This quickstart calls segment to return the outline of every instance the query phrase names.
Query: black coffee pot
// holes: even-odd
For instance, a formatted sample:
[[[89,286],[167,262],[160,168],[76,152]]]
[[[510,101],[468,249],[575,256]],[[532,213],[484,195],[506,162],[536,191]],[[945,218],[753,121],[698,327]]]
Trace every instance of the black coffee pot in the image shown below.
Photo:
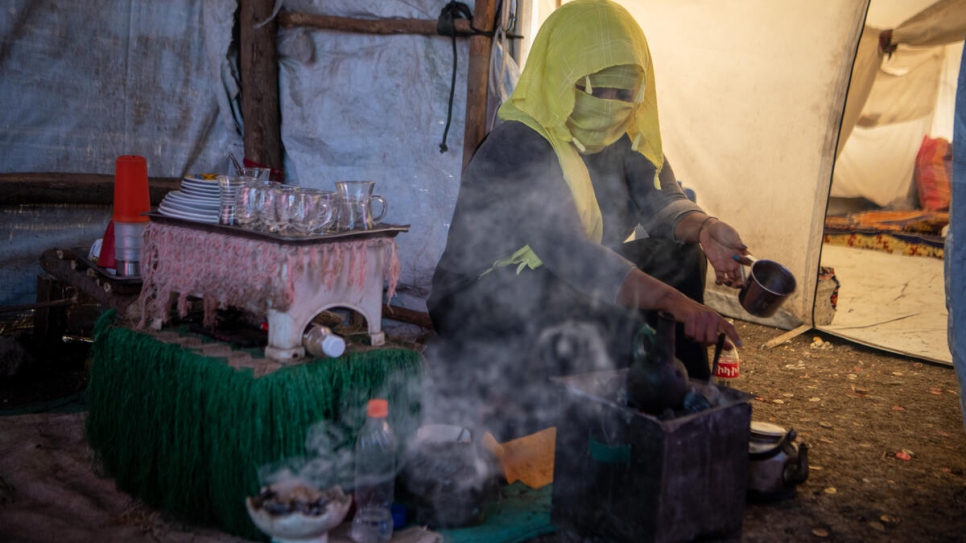
[[[659,414],[668,409],[678,409],[682,407],[685,396],[692,390],[685,366],[675,355],[675,326],[676,322],[670,314],[660,311],[655,329],[645,324],[634,337],[633,362],[627,373],[626,390],[629,404],[649,414]]]

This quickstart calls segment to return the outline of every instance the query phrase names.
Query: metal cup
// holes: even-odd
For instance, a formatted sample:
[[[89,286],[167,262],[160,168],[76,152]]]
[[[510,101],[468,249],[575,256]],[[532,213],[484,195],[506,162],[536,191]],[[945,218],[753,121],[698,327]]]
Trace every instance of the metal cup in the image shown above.
[[[796,290],[796,280],[790,271],[779,263],[769,260],[758,260],[748,257],[752,262],[750,273],[746,276],[743,265],[741,269],[743,284],[739,292],[738,298],[741,306],[751,315],[762,318],[770,317],[775,314],[786,298]]]

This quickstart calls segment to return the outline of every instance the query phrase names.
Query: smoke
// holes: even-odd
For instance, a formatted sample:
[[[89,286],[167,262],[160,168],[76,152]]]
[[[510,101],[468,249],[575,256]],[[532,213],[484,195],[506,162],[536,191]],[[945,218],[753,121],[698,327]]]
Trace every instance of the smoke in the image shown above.
[[[338,485],[348,491],[355,487],[354,461],[356,437],[366,422],[367,416],[365,406],[370,398],[384,398],[389,402],[389,422],[395,434],[398,446],[396,464],[397,475],[404,465],[406,452],[401,448],[406,444],[403,436],[413,435],[419,422],[420,402],[420,381],[407,372],[392,372],[385,374],[379,387],[353,387],[344,391],[338,411],[338,416],[332,415],[309,426],[304,437],[304,453],[260,466],[257,476],[261,485],[266,486],[297,479],[311,487],[325,489]]]
[[[567,320],[540,330],[532,330],[532,344],[528,346],[517,341],[496,342],[488,340],[470,341],[455,346],[435,342],[426,349],[427,371],[423,400],[424,423],[454,424],[470,428],[476,441],[489,431],[500,442],[529,434],[555,425],[567,399],[567,393],[563,386],[552,383],[551,378],[556,376],[612,370],[627,363],[616,364],[609,345],[621,341],[605,333],[598,324],[573,320]]]
[[[358,428],[360,423],[350,420],[328,421],[322,420],[311,425],[307,431],[305,441],[305,454],[284,459],[278,462],[267,464],[259,468],[258,475],[261,486],[273,485],[297,479],[314,488],[325,489],[338,485],[345,489],[351,489],[354,485],[353,463],[354,459],[354,428]]]

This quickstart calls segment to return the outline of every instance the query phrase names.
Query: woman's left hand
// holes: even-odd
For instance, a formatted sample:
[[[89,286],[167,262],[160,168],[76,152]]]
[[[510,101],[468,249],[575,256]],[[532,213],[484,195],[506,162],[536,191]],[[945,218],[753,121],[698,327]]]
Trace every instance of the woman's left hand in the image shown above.
[[[699,235],[699,241],[716,274],[716,284],[723,284],[733,288],[738,288],[742,286],[741,264],[735,257],[741,258],[750,255],[747,247],[742,241],[737,231],[726,223],[717,219],[712,219],[710,223],[702,229]]]

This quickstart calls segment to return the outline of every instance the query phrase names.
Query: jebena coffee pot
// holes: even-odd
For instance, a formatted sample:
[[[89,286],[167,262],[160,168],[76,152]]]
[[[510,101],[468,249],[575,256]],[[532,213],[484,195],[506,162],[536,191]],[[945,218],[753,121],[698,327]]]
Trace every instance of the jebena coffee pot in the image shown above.
[[[675,319],[669,314],[661,311],[658,315],[657,329],[644,325],[636,335],[634,341],[633,362],[627,373],[626,390],[629,402],[635,407],[649,414],[658,414],[667,409],[677,409],[682,407],[685,398],[691,389],[690,383],[685,366],[675,355]]]

